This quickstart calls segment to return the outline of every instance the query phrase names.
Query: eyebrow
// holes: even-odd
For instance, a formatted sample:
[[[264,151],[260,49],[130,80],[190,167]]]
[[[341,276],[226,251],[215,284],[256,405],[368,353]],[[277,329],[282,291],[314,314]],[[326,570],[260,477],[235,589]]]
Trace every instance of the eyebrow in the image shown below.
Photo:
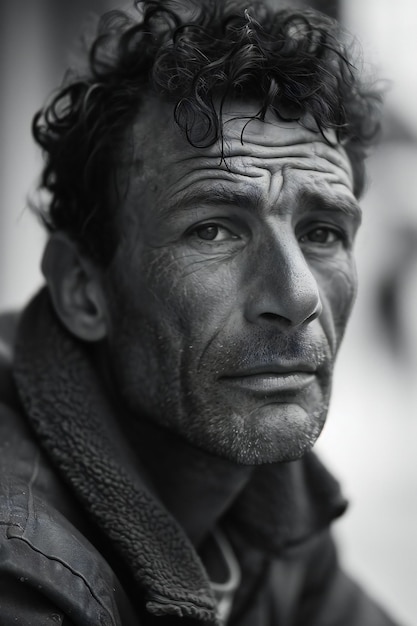
[[[194,191],[185,192],[177,199],[167,205],[163,211],[163,214],[178,213],[194,208],[199,205],[210,206],[229,206],[251,210],[259,208],[262,202],[262,192],[254,187],[248,187],[244,190],[232,189],[218,185],[212,189],[201,189]]]
[[[344,196],[337,196],[331,199],[316,192],[304,191],[300,197],[300,204],[304,204],[308,207],[313,205],[320,210],[325,211],[340,211],[347,214],[360,224],[362,217],[362,209],[357,201]]]

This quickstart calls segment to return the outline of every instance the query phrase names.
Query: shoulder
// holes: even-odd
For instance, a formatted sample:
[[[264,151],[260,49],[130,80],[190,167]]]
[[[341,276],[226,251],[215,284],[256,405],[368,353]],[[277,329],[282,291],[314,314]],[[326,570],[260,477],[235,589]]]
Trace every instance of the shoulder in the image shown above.
[[[129,604],[115,574],[105,559],[86,537],[75,522],[79,513],[40,451],[18,414],[7,407],[0,405],[0,582],[2,590],[0,606],[0,620],[2,624],[14,623],[17,618],[22,619],[29,608],[33,615],[45,618],[39,624],[49,623],[45,617],[54,613],[56,622],[61,614],[71,618],[74,624],[96,624],[116,626],[134,623]],[[37,624],[34,618],[30,623]]]
[[[75,501],[43,453],[21,411],[14,390],[11,368],[15,319],[7,321],[0,316],[0,585],[1,589],[0,608],[0,623],[6,626],[17,623],[30,623],[34,626],[50,624],[99,624],[103,626],[138,624],[117,577],[104,557],[87,538],[92,536],[85,530],[89,527],[79,503]]]
[[[54,609],[58,615],[70,616],[75,624],[96,624],[116,626],[123,624],[120,609],[126,602],[116,577],[107,563],[83,535],[57,511],[36,496],[29,485],[17,481],[7,486],[7,494],[2,490],[0,497],[1,504],[0,537],[0,579],[2,583],[2,596],[8,590],[9,612],[14,611],[13,615],[20,618],[28,603],[31,608],[35,606],[42,613]],[[4,623],[4,616],[0,607],[0,622]]]

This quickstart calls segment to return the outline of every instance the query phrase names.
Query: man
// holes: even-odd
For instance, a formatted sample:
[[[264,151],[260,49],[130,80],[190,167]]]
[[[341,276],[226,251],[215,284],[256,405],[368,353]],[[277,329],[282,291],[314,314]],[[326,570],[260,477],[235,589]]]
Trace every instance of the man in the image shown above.
[[[377,126],[373,95],[367,94],[348,59],[335,24],[320,14],[268,10],[260,4],[245,7],[219,2],[146,3],[139,18],[113,13],[106,17],[91,49],[89,70],[71,78],[33,122],[35,136],[47,156],[41,185],[51,196],[41,213],[50,233],[42,264],[47,286],[29,305],[19,320],[13,356],[5,360],[1,442],[2,476],[0,574],[1,624],[127,625],[134,624],[235,624],[241,626],[387,626],[393,622],[339,569],[328,525],[346,509],[337,484],[310,451],[325,422],[334,362],[356,290],[353,244],[361,216],[357,200],[363,187],[363,157]]]

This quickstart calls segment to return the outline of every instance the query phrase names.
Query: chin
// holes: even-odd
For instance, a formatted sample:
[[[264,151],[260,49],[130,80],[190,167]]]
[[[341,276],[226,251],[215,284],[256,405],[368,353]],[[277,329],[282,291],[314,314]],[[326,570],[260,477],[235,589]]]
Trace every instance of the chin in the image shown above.
[[[327,410],[323,408],[314,412],[308,412],[303,407],[296,404],[282,404],[268,405],[247,416],[240,416],[235,414],[231,416],[222,424],[217,423],[217,429],[210,433],[205,433],[206,437],[202,438],[201,433],[197,440],[189,441],[209,453],[240,465],[256,465],[294,461],[301,458],[312,449],[320,434],[325,422]]]

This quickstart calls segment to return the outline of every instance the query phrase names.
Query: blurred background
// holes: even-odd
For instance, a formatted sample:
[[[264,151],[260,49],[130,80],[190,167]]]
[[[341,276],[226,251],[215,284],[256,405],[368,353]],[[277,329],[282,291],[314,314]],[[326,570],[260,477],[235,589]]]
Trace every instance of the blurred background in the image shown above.
[[[384,139],[370,162],[370,186],[363,201],[364,223],[357,246],[360,289],[357,304],[339,359],[330,416],[318,446],[321,455],[340,480],[351,503],[347,515],[335,526],[345,567],[405,625],[417,626],[417,456],[415,450],[417,439],[417,70],[417,3],[413,0],[295,0],[286,3],[313,6],[337,18],[362,41],[366,63],[372,63],[390,83],[386,106]],[[27,208],[27,194],[34,189],[41,166],[41,159],[31,139],[31,118],[48,93],[59,84],[71,50],[89,16],[118,5],[108,0],[3,0],[0,6],[0,310],[21,307],[42,282],[38,266],[45,236]],[[282,4],[281,0],[270,0],[271,4]]]

